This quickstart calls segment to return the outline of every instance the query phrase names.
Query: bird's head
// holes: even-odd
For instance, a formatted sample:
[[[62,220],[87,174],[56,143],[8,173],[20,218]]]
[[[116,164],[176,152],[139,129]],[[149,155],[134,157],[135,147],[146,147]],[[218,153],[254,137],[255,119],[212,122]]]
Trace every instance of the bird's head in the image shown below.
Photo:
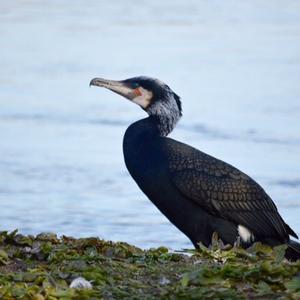
[[[180,97],[172,91],[170,87],[161,81],[150,77],[140,76],[141,77],[136,77],[118,81],[114,80],[109,80],[101,78],[95,78],[90,81],[90,86],[97,86],[106,88],[124,97],[137,104],[150,115],[173,115],[179,119],[182,113]]]

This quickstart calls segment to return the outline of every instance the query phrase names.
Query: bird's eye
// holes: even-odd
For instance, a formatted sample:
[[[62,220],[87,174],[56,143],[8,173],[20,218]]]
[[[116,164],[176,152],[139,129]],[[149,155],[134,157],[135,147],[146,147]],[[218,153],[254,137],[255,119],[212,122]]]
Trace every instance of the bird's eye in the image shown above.
[[[139,86],[139,84],[135,82],[133,83],[132,84],[132,88],[138,88]]]

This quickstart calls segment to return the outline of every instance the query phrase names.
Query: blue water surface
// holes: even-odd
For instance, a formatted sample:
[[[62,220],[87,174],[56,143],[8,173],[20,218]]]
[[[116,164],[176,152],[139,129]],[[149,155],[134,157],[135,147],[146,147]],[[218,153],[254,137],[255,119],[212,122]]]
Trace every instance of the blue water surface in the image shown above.
[[[286,222],[300,235],[300,3],[292,0],[278,1],[157,1],[71,1],[64,0],[0,1],[0,230],[18,229],[23,233],[32,235],[45,230],[78,237],[97,236],[105,239],[126,241],[145,248],[162,245],[177,249],[192,246],[187,238],[171,225],[142,193],[128,174],[123,160],[122,139],[127,126],[146,115],[141,109],[109,91],[88,87],[90,79],[97,76],[115,79],[122,79],[138,75],[156,76],[167,83],[182,97],[184,116],[171,137],[185,142],[234,165],[256,179],[274,200]]]

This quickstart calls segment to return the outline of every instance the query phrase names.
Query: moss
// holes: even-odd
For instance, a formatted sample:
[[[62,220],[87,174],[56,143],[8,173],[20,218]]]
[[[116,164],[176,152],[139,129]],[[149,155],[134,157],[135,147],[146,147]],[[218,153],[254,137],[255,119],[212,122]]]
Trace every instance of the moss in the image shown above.
[[[22,236],[16,232],[0,232],[0,299],[8,300],[17,299],[31,300],[106,299],[246,299],[250,298],[265,299],[300,299],[300,262],[291,263],[284,259],[285,246],[280,246],[272,249],[258,243],[246,250],[236,247],[232,248],[224,245],[214,237],[213,246],[209,249],[200,244],[200,250],[188,250],[184,253],[171,253],[164,246],[156,249],[143,250],[128,244],[119,242],[115,243],[95,238],[76,239],[64,236],[60,239],[54,234],[40,234],[36,236]],[[93,288],[80,290],[69,288],[71,281],[80,276],[92,282]]]

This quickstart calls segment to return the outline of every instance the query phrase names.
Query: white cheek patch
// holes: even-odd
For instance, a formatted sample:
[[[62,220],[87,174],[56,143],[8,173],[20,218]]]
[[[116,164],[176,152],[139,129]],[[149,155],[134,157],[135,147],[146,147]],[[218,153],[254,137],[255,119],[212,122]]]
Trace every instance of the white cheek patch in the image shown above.
[[[238,225],[238,233],[241,238],[244,242],[250,242],[254,240],[254,236],[252,232],[248,229],[242,225]]]
[[[136,96],[132,101],[140,106],[145,109],[149,106],[153,97],[153,93],[152,92],[145,89],[141,87],[137,88],[139,89],[140,95]]]

